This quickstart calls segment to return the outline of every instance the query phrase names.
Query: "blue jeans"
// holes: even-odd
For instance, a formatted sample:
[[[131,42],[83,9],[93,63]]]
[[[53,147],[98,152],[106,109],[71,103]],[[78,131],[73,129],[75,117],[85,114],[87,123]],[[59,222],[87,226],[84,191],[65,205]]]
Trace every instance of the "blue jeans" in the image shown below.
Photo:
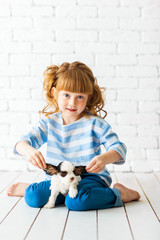
[[[104,209],[114,207],[119,207],[123,205],[122,201],[121,200],[121,195],[119,190],[115,188],[112,189],[108,187],[106,183],[98,176],[89,174],[91,175],[84,174],[83,176],[82,174],[82,179],[78,186],[78,195],[74,198],[70,198],[68,193],[66,197],[61,194],[59,194],[56,201],[56,205],[60,204],[65,203],[65,204],[69,210],[76,211],[80,211],[100,209]],[[44,206],[47,202],[49,198],[51,192],[50,188],[51,182],[50,180],[48,180],[38,183],[34,183],[32,184],[26,189],[24,198],[25,198],[26,203],[31,207],[39,208]]]

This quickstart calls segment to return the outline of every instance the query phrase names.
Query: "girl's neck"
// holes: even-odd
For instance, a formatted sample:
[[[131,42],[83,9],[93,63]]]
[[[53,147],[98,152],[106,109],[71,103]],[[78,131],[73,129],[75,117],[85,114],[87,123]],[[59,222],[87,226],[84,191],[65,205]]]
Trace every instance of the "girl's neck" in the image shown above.
[[[83,114],[81,114],[76,118],[75,119],[73,118],[74,119],[68,118],[65,116],[64,117],[62,113],[61,112],[62,116],[62,119],[63,123],[62,121],[63,125],[68,125],[72,124],[77,121],[83,117]]]

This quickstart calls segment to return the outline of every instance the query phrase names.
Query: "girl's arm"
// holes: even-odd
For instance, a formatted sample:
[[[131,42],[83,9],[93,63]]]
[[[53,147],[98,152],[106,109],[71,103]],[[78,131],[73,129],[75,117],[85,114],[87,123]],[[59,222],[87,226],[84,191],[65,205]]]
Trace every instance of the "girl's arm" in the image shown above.
[[[87,172],[96,173],[97,173],[103,170],[106,164],[114,163],[117,162],[122,159],[121,155],[116,151],[111,149],[111,150],[107,151],[109,152],[103,153],[93,158],[89,164],[86,168]]]
[[[31,163],[35,166],[42,169],[46,168],[46,165],[45,160],[41,152],[31,146],[26,142],[25,141],[21,141],[16,144],[16,150],[19,154],[23,156]]]

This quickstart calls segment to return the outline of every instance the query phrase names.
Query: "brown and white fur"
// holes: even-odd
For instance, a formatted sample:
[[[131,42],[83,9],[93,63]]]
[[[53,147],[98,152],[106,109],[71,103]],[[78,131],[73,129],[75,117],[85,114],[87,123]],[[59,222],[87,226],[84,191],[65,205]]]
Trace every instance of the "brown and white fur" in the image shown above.
[[[51,181],[51,185],[50,190],[51,188],[51,194],[48,201],[44,206],[44,208],[52,208],[56,205],[55,204],[57,197],[59,194],[60,193],[66,196],[67,194],[68,193],[71,198],[75,198],[77,196],[78,192],[77,186],[81,180],[80,174],[86,173],[85,166],[79,166],[75,167],[72,163],[67,161],[62,161],[58,166],[50,165],[52,164],[47,164],[47,168],[43,170],[47,173],[47,174],[52,175]]]

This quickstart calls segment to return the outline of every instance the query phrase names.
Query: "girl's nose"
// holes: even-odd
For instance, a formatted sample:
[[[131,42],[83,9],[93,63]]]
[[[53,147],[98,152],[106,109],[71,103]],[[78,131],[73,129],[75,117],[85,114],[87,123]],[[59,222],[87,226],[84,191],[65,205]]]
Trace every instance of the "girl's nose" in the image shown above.
[[[75,106],[76,104],[76,98],[71,98],[70,101],[70,105]]]

